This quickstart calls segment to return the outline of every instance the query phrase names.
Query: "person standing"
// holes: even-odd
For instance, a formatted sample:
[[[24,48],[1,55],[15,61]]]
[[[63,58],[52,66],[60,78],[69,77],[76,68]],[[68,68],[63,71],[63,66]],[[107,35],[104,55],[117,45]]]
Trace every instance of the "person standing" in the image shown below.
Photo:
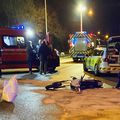
[[[2,52],[1,51],[2,51],[0,47],[0,78],[2,77],[2,73],[1,69],[2,63]]]
[[[2,76],[1,65],[2,64],[0,60],[0,79]],[[0,57],[0,59],[1,59],[1,58]]]
[[[40,48],[39,49],[39,53],[38,54],[40,62],[40,74],[44,73],[45,75],[47,71],[47,66],[49,53],[49,49],[47,43],[46,45],[46,40],[44,39],[41,44]]]
[[[118,74],[118,79],[117,84],[115,88],[120,89],[120,70]]]
[[[32,68],[34,61],[34,53],[35,55],[34,50],[32,43],[32,41],[29,41],[27,45],[26,52],[27,50],[27,60],[29,69],[29,73],[32,74]]]
[[[2,72],[0,67],[0,79],[2,76]]]
[[[37,43],[36,48],[37,53],[39,53],[39,49],[41,45],[41,41],[42,42],[40,38],[38,41],[38,45]]]

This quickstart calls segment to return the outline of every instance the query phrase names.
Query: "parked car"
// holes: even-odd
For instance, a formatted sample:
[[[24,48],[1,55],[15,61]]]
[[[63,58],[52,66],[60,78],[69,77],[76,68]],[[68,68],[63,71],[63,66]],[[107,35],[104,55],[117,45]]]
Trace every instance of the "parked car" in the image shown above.
[[[118,53],[115,47],[108,48],[104,47],[97,47],[99,48],[95,48],[92,54],[84,59],[83,65],[84,71],[88,71],[89,69],[94,72],[95,75],[99,75],[101,73],[119,73],[120,69],[119,58],[119,51]]]

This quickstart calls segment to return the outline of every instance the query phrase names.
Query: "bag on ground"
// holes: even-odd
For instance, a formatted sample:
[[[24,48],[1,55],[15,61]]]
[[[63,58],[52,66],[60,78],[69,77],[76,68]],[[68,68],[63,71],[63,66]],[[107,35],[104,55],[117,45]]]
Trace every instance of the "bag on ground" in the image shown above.
[[[5,80],[4,82],[2,96],[2,100],[9,102],[13,102],[15,99],[17,95],[18,91],[18,85],[15,74],[13,77],[11,77],[9,81]]]

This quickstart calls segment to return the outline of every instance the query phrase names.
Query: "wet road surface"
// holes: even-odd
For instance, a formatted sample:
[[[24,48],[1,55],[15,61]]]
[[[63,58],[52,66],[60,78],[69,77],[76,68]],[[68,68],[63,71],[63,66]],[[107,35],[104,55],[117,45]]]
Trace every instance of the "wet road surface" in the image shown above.
[[[43,88],[37,87],[32,86],[28,84],[23,84],[25,85],[19,85],[19,93],[15,100],[13,104],[4,102],[0,103],[0,120],[57,120],[60,118],[57,118],[58,114],[59,114],[60,110],[57,106],[53,104],[49,105],[44,105],[42,102],[42,101],[45,96],[45,95],[40,94],[32,92],[32,90],[40,89],[44,89]],[[57,68],[58,72],[48,75],[41,75],[37,72],[35,72],[31,75],[25,72],[19,73],[7,74],[3,74],[3,78],[1,79],[8,79],[15,74],[17,74],[17,78],[18,80],[20,79],[24,80],[25,79],[34,79],[39,81],[58,80],[67,80],[71,79],[70,76],[74,76],[78,78],[79,78],[84,74],[83,67],[82,63],[76,63],[72,62],[70,58],[69,59],[64,58],[66,59],[62,59],[60,67]],[[106,74],[99,77],[94,76],[91,72],[87,72],[89,73],[86,73],[86,77],[90,77],[98,79],[103,81],[104,82],[104,86],[108,88],[115,86],[117,79],[117,75],[106,75]]]
[[[19,91],[18,95],[13,103],[1,102],[0,105],[0,120],[57,120],[57,115],[60,111],[57,107],[57,106],[53,104],[45,105],[42,103],[42,99],[46,96],[36,93],[32,92],[32,90],[41,89],[40,87],[34,87],[28,84],[29,85],[19,85]]]

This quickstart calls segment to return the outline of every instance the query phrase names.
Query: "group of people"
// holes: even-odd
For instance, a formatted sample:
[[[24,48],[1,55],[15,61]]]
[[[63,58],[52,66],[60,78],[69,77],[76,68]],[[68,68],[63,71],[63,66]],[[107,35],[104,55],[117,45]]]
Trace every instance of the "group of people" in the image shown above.
[[[37,46],[34,46],[32,43],[32,41],[29,41],[26,50],[27,48],[27,58],[29,69],[29,73],[32,74],[32,69],[33,65],[37,65],[39,69],[40,74],[46,74],[50,67],[53,68],[50,70],[54,69],[55,65],[56,67],[54,60],[54,58],[56,54],[54,54],[55,50],[56,49],[53,49],[52,45],[48,43],[44,38],[43,40],[39,40],[38,44],[39,43]],[[51,61],[52,59],[52,63]]]

